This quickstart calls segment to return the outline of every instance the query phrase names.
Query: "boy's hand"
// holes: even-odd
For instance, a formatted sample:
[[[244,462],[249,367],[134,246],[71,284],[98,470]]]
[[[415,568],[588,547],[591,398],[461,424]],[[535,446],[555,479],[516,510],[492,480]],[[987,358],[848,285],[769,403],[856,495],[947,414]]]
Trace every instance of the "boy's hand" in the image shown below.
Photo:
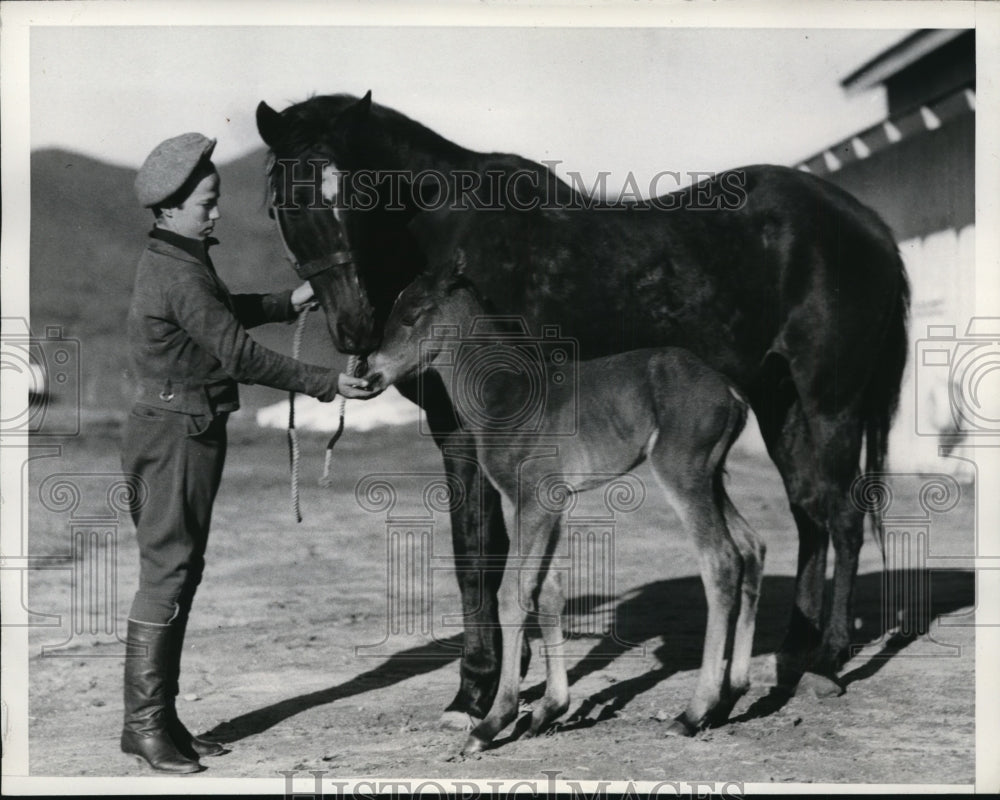
[[[344,373],[340,373],[338,380],[338,392],[343,396],[350,399],[368,399],[375,396],[381,392],[381,390],[371,390],[368,386],[368,381],[363,378],[354,377]]]
[[[291,298],[292,305],[295,312],[299,313],[308,308],[312,309],[318,307],[319,303],[315,298],[313,290],[308,280],[292,291]]]

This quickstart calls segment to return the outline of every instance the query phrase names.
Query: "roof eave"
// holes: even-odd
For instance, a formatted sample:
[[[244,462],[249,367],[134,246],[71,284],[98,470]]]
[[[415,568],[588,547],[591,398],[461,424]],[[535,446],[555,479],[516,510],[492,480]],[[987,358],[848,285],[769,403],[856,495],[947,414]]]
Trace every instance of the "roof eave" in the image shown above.
[[[873,58],[841,81],[842,88],[849,94],[855,94],[882,84],[889,78],[926,55],[963,34],[966,29],[923,29],[915,32]]]

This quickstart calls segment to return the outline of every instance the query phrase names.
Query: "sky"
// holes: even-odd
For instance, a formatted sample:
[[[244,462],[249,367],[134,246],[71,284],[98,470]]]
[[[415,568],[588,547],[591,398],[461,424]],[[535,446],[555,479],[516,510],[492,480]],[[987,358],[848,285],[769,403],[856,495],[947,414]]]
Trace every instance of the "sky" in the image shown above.
[[[298,26],[33,26],[30,35],[30,147],[63,147],[132,168],[162,139],[192,129],[220,139],[214,156],[222,163],[262,146],[253,121],[260,99],[279,109],[315,94],[373,91],[374,101],[396,108],[459,144],[476,150],[514,152],[533,159],[559,161],[557,172],[576,171],[590,183],[599,171],[610,171],[609,188],[620,185],[629,171],[641,180],[663,170],[714,171],[752,162],[793,163],[885,117],[885,93],[877,89],[848,98],[838,83],[855,68],[908,33],[907,29],[809,29],[504,27]]]

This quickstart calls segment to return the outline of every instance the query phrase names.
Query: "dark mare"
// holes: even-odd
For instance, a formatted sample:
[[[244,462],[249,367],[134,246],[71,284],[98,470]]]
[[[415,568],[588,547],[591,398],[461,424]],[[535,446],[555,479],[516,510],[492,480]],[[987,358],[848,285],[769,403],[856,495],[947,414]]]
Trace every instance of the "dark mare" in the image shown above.
[[[782,681],[792,685],[807,669],[832,680],[815,682],[832,692],[850,641],[851,598],[863,536],[864,511],[851,501],[850,488],[858,473],[881,471],[907,353],[908,282],[892,234],[876,214],[836,186],[803,172],[771,165],[732,170],[678,192],[633,204],[601,205],[580,194],[543,166],[514,155],[469,152],[392,109],[371,103],[370,93],[361,99],[346,95],[318,96],[277,113],[262,102],[257,109],[258,130],[273,154],[270,173],[273,201],[284,236],[322,301],[333,341],[341,351],[366,354],[377,347],[385,320],[398,293],[419,274],[452,264],[456,247],[467,255],[466,275],[496,311],[522,315],[533,332],[550,323],[577,341],[581,359],[648,347],[683,346],[732,381],[749,398],[770,455],[783,479],[800,539],[794,608],[778,660]],[[399,384],[400,392],[422,403],[449,473],[464,484],[466,500],[452,514],[452,536],[466,625],[459,692],[447,709],[483,718],[497,689],[499,661],[496,593],[508,544],[497,492],[484,481],[473,458],[474,440],[459,425],[443,387],[427,380],[418,396],[416,382]],[[825,566],[831,540],[836,557],[831,602],[824,610]],[[317,162],[328,166],[322,189],[309,176]]]

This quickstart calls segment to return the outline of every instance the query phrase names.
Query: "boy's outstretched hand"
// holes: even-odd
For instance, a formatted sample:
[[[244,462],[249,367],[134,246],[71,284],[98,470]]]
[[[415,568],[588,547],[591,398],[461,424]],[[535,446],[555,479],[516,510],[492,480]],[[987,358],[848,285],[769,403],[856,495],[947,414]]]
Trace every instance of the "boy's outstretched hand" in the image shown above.
[[[341,373],[338,378],[338,392],[343,396],[350,399],[368,399],[381,393],[381,390],[373,390],[368,388],[368,382],[363,378],[351,376],[345,373]]]
[[[296,313],[300,313],[307,308],[311,310],[319,307],[319,302],[314,296],[313,289],[308,281],[302,284],[292,291],[291,298],[293,309]]]

